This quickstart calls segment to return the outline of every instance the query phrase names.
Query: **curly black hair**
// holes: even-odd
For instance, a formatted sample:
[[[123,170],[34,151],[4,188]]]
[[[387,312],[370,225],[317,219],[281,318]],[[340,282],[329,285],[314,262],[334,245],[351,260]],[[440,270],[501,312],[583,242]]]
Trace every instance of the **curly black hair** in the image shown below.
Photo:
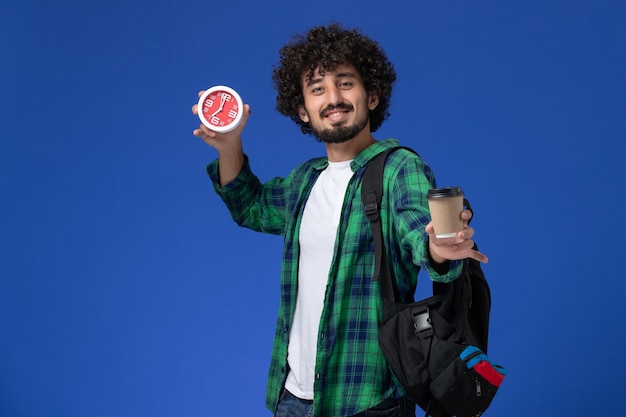
[[[396,79],[394,67],[379,44],[364,35],[357,29],[344,29],[337,22],[325,27],[315,27],[306,33],[297,35],[279,51],[280,60],[278,65],[273,68],[273,80],[277,93],[276,109],[282,114],[289,117],[300,126],[303,133],[312,134],[311,126],[300,119],[298,110],[304,103],[302,84],[303,74],[310,78],[318,67],[321,74],[332,71],[339,65],[352,64],[359,73],[364,83],[365,90],[369,93],[376,93],[379,97],[379,105],[370,112],[370,129],[374,133],[389,115],[388,111],[393,85]]]

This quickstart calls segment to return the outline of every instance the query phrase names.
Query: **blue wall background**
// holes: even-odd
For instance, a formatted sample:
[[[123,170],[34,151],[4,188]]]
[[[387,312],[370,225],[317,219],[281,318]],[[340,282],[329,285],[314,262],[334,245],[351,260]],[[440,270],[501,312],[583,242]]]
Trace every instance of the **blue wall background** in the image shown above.
[[[395,137],[417,150],[436,172],[440,186],[461,184],[475,207],[476,240],[491,260],[484,268],[493,290],[490,354],[510,371],[487,416],[582,416],[624,412],[624,321],[624,236],[626,105],[626,3],[600,0],[508,1],[389,1],[351,0],[338,3],[284,1],[86,1],[2,0],[0,6],[0,413],[3,417],[270,416],[264,408],[264,391],[277,309],[281,240],[237,228],[211,187],[203,169],[217,154],[190,133],[199,123],[190,111],[198,90],[220,83],[235,87],[254,110],[243,139],[254,169],[263,180],[288,173],[298,162],[324,153],[323,147],[274,110],[275,95],[270,78],[280,47],[294,34],[334,20],[361,30],[382,43],[399,74],[390,117],[376,137]]]

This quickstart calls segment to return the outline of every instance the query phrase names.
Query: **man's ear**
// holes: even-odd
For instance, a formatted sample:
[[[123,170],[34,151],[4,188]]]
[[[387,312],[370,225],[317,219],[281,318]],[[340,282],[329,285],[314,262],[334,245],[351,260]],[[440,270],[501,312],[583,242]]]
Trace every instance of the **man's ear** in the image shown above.
[[[373,91],[369,93],[368,103],[368,107],[370,111],[374,110],[377,107],[379,103],[379,92],[377,91]]]
[[[301,104],[298,108],[298,114],[300,118],[304,123],[308,123],[310,120],[305,108]]]

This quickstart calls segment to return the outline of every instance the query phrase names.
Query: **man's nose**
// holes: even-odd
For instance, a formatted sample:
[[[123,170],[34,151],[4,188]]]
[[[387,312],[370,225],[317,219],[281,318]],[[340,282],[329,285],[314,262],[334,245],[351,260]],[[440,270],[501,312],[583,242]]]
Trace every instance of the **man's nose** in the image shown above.
[[[342,102],[341,91],[334,85],[327,88],[327,98],[329,105],[336,105]]]

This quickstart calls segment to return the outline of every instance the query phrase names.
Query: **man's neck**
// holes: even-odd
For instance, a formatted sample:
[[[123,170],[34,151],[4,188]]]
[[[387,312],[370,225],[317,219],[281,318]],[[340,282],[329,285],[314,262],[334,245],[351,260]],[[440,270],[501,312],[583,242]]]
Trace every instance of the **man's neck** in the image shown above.
[[[369,131],[365,131],[354,138],[342,143],[325,143],[328,160],[331,162],[341,162],[351,160],[353,159],[365,149],[377,141]]]

